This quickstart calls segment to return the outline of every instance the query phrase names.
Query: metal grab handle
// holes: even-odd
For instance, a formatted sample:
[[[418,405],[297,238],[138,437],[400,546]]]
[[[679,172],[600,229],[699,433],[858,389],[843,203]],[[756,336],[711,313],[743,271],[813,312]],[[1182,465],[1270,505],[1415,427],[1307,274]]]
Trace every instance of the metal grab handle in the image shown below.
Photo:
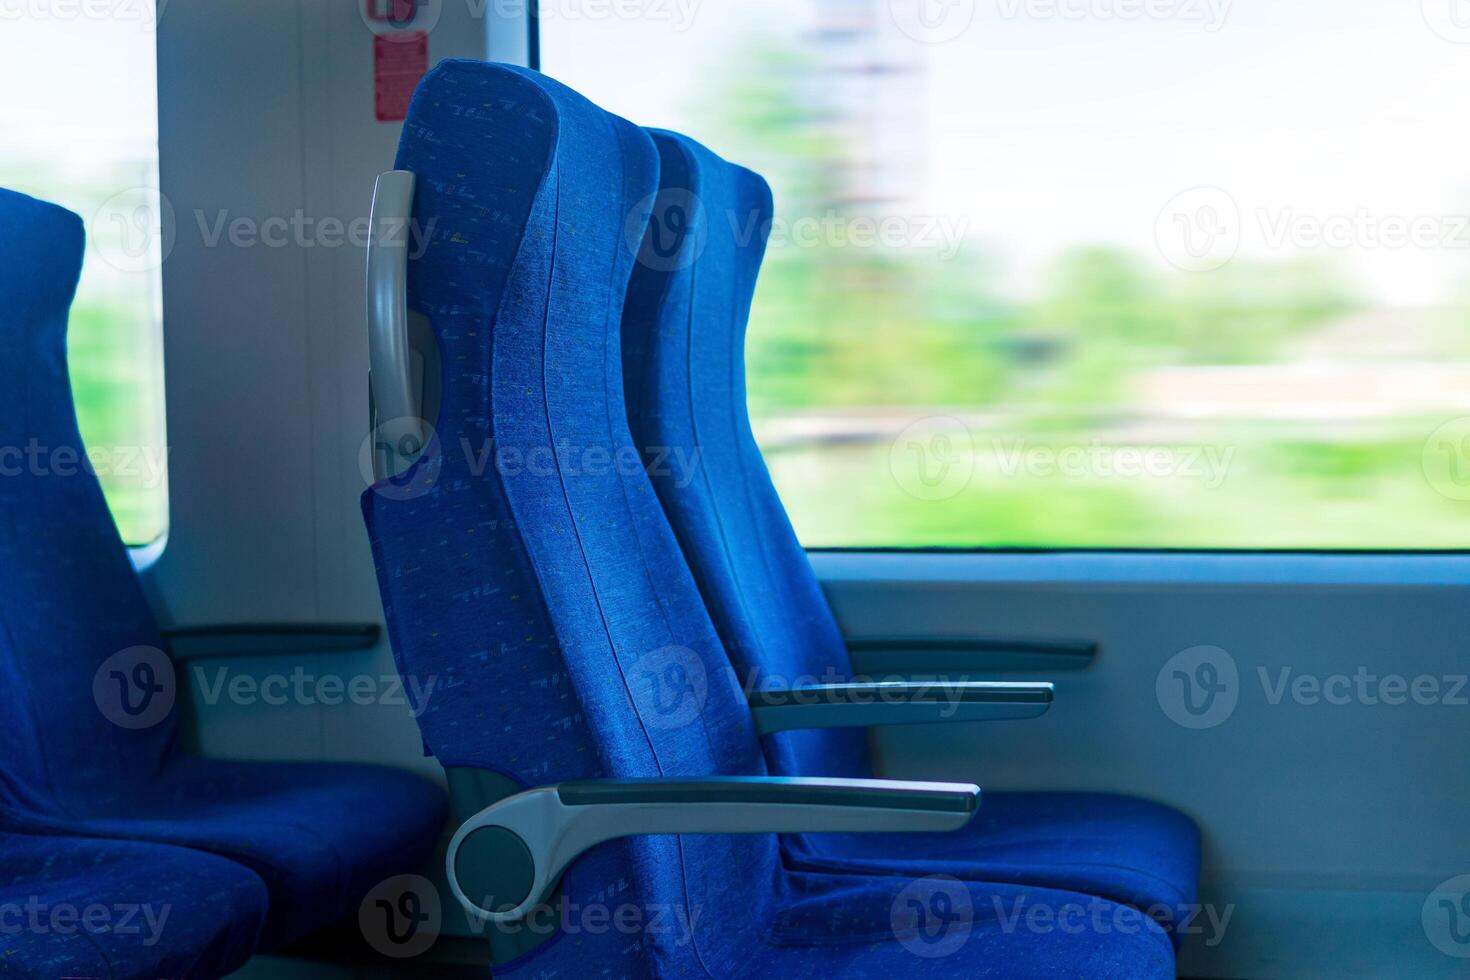
[[[410,171],[394,170],[380,174],[375,185],[370,218],[371,233],[367,253],[367,310],[372,394],[376,410],[375,426],[391,425],[397,435],[408,434],[423,437],[412,381],[407,300],[407,265],[411,241],[410,226],[416,176]]]

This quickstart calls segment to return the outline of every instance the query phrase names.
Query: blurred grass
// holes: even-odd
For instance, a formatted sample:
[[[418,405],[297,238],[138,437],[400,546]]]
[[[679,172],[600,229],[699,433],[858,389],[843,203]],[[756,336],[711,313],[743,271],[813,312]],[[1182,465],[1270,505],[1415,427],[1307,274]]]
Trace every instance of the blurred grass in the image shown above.
[[[888,444],[847,445],[767,453],[767,460],[802,541],[809,547],[982,547],[1333,550],[1470,549],[1469,505],[1437,493],[1423,472],[1420,456],[1428,425],[1406,428],[1400,437],[1354,443],[1275,442],[1259,429],[1243,428],[1232,433],[1235,452],[1221,484],[1183,477],[1140,478],[1006,473],[986,447],[978,452],[974,476],[965,490],[947,499],[917,499],[892,470]],[[1231,442],[1226,433],[1219,432],[1219,446]]]
[[[123,540],[134,547],[152,543],[165,535],[168,524],[167,476],[153,470],[166,459],[163,432],[162,378],[154,353],[158,345],[158,328],[149,303],[129,304],[124,296],[100,305],[80,298],[73,307],[68,329],[68,359],[79,427],[88,450],[106,449],[116,464],[101,468],[97,474]]]

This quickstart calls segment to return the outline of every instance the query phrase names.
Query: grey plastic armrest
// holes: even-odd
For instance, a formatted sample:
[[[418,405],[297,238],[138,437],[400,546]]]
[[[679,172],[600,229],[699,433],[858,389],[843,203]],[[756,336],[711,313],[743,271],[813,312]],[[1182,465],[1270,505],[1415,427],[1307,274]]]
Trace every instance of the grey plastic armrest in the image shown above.
[[[1055,696],[1052,683],[1028,682],[926,682],[890,681],[821,684],[752,692],[749,699],[760,735],[787,730],[964,722],[1034,718],[1047,712]]]
[[[750,834],[830,832],[933,832],[957,830],[971,820],[979,804],[980,788],[970,784],[777,777],[727,777],[692,780],[606,780],[566,783],[524,791],[487,808],[461,825],[448,849],[447,866],[450,889],[474,921],[517,922],[547,898],[567,867],[588,849],[615,838],[653,834]],[[492,869],[494,881],[472,881],[477,869]]]

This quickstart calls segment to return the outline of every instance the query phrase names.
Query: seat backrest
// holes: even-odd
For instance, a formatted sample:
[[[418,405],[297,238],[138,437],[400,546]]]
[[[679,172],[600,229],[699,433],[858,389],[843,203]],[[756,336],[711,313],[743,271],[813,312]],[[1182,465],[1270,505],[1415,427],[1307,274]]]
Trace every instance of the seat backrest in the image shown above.
[[[578,778],[763,774],[765,762],[731,669],[633,446],[623,407],[619,342],[622,302],[659,172],[654,146],[642,131],[534,71],[482,63],[448,60],[424,77],[410,108],[396,165],[417,175],[414,215],[428,242],[409,267],[410,306],[429,319],[442,363],[442,397],[426,452],[399,479],[374,486],[362,498],[392,642],[401,669],[410,679],[438,677],[432,697],[418,707],[426,743],[447,764],[496,770],[527,786]],[[599,849],[574,867],[563,884],[568,900],[698,910],[705,924],[690,943],[671,935],[579,937],[536,954],[571,957],[614,975],[695,974],[736,961],[767,928],[780,862],[774,836],[637,837]]]
[[[68,313],[80,276],[85,239],[82,221],[68,210],[16,193],[0,189],[0,400],[0,662],[0,676],[8,669],[15,677],[0,690],[0,805],[49,810],[83,799],[105,801],[109,793],[126,793],[157,772],[175,745],[173,688],[155,622],[81,441],[68,373],[66,337]],[[121,689],[140,677],[140,664],[157,693]],[[114,711],[125,694],[141,713],[132,718]],[[168,711],[162,714],[138,699],[155,697]]]
[[[721,636],[745,685],[831,682],[849,679],[853,671],[841,633],[774,487],[752,431],[746,403],[744,341],[753,295],[772,218],[771,192],[762,177],[722,159],[695,141],[674,133],[654,131],[662,165],[661,188],[642,255],[632,277],[623,318],[624,366],[630,424],[665,510],[692,567]],[[781,774],[862,777],[871,774],[864,734],[858,728],[778,733],[766,740],[773,770]]]

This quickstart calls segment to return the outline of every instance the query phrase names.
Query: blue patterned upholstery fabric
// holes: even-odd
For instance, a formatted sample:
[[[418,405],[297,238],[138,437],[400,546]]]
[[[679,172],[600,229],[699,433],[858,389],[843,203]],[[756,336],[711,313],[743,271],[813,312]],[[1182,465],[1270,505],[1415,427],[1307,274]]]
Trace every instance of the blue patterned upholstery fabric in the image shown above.
[[[446,764],[495,770],[528,787],[587,777],[671,777],[766,774],[766,764],[734,674],[632,443],[624,408],[619,338],[623,301],[659,175],[659,159],[647,134],[540,74],[508,66],[447,60],[427,75],[413,98],[397,163],[418,176],[414,214],[429,239],[409,270],[410,305],[429,318],[443,364],[443,400],[427,451],[405,475],[370,488],[362,500],[395,652],[404,674],[443,679],[419,718],[429,747]],[[1173,953],[1164,932],[1137,911],[1069,893],[975,883],[911,884],[900,878],[801,872],[786,867],[775,835],[640,836],[603,845],[576,862],[563,880],[561,908],[631,909],[649,928],[570,929],[495,973],[505,977],[734,977],[1160,977],[1173,975]],[[1034,925],[1050,911],[1091,905],[1107,926],[1042,930]],[[653,928],[654,917],[690,928]]]
[[[174,692],[185,687],[161,652],[165,647],[94,474],[77,462],[86,458],[75,417],[66,358],[66,320],[83,259],[84,233],[80,218],[63,209],[13,192],[0,191],[0,379],[0,546],[0,696],[6,723],[0,725],[0,815],[18,829],[186,845],[237,860],[257,872],[271,889],[270,916],[261,938],[265,947],[279,946],[352,913],[365,891],[386,877],[413,870],[430,855],[447,816],[443,791],[414,775],[378,767],[289,765],[201,760],[179,751]],[[155,696],[164,712],[130,717],[122,704],[147,712]]]
[[[653,131],[662,166],[660,197],[629,290],[623,318],[624,369],[630,424],[661,499],[737,671],[749,689],[768,681],[786,684],[849,680],[854,672],[841,633],[768,473],[750,425],[746,402],[744,338],[773,209],[766,181],[679,134]],[[1178,923],[1196,899],[1201,844],[1194,822],[1170,808],[1139,799],[1103,794],[986,792],[980,816],[957,834],[812,836],[787,841],[790,859],[799,867],[893,874],[940,872],[976,880],[1012,882],[1077,890],[1150,910],[1164,923]],[[863,730],[781,732],[765,739],[772,770],[781,775],[867,776],[871,773]]]
[[[48,979],[71,977],[147,980],[169,977],[205,978],[223,976],[243,966],[254,950],[266,915],[267,893],[264,883],[247,868],[216,856],[168,846],[120,841],[30,836],[0,831],[0,976]]]

